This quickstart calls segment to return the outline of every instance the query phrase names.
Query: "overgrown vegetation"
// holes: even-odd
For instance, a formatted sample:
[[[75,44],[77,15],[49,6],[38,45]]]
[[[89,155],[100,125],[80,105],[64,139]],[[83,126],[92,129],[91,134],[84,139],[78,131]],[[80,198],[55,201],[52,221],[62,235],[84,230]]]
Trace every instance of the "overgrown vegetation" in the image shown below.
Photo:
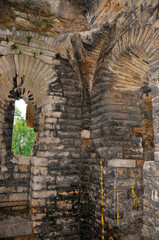
[[[14,123],[13,129],[12,144],[12,151],[17,155],[30,156],[31,151],[33,146],[35,143],[35,133],[32,128],[28,128],[26,124],[26,122],[20,110],[16,107],[15,106]]]

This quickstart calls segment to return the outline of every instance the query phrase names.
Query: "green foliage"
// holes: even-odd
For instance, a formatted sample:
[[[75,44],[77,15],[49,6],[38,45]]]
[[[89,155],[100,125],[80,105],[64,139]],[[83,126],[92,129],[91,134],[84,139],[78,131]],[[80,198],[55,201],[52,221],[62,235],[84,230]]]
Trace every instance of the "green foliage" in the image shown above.
[[[42,55],[43,54],[42,49],[39,54],[40,55]]]
[[[11,45],[11,49],[13,50],[17,50],[18,48],[15,43]]]
[[[15,106],[14,117],[14,118],[18,118],[19,119],[23,117],[21,116],[22,114],[20,110],[16,107]]]
[[[5,40],[6,40],[7,44],[9,41],[9,37],[7,36]]]
[[[14,124],[13,128],[12,145],[12,151],[17,155],[30,156],[31,150],[33,146],[35,143],[35,133],[32,128],[29,128],[27,127],[25,119],[21,116],[21,111],[16,107],[15,106]]]
[[[29,35],[27,36],[26,37],[28,42],[28,46],[30,42],[32,38],[33,37]]]
[[[36,52],[32,52],[32,53],[34,57],[35,58],[37,54]]]

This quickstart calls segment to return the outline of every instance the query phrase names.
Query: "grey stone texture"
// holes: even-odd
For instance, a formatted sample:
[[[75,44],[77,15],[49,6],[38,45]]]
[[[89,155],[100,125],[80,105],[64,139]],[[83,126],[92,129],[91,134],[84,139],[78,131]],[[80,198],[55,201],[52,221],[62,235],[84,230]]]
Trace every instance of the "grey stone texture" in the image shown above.
[[[159,74],[158,65],[159,59],[158,0],[79,1],[46,0],[34,1],[0,1],[0,8],[0,166],[0,238],[22,236],[34,233],[36,239],[41,240],[135,240],[159,240],[159,225],[158,221],[159,205],[159,110],[158,82]],[[23,98],[26,102],[35,106],[34,127],[36,134],[35,145],[29,158],[14,155],[11,150],[14,107],[15,99]]]
[[[2,221],[0,221],[0,238],[6,238],[11,237],[22,236],[32,234],[32,222],[26,219],[19,218],[13,217],[11,217]]]

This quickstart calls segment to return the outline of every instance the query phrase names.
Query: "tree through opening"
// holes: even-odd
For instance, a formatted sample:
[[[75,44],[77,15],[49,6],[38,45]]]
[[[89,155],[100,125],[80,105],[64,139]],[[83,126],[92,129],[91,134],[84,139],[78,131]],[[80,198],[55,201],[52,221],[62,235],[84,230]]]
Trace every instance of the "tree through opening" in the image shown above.
[[[33,128],[28,127],[25,118],[26,120],[26,109],[27,105],[24,100],[20,99],[15,101],[14,120],[13,128],[12,143],[12,149],[13,153],[17,155],[30,156],[32,148],[35,143],[35,133],[33,129]]]

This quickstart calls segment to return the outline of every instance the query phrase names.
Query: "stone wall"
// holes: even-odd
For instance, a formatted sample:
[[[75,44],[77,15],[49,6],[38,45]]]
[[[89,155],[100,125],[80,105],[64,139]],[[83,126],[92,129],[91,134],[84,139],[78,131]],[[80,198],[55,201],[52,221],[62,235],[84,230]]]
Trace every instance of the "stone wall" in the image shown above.
[[[101,226],[98,231],[99,236],[102,233],[101,214],[103,215],[103,219],[105,222],[105,235],[107,236],[111,235],[115,237],[122,233],[127,234],[134,231],[138,231],[137,228],[142,226],[141,220],[142,192],[143,194],[142,181],[142,174],[143,156],[142,141],[142,137],[132,137],[130,131],[133,126],[140,126],[141,124],[140,110],[134,108],[139,97],[137,93],[129,92],[122,92],[111,90],[108,86],[107,80],[101,84],[98,84],[98,87],[95,87],[94,96],[92,96],[92,107],[91,138],[92,148],[96,150],[92,155],[91,163],[92,175],[92,186],[90,191],[92,198],[95,202],[95,213],[97,224]],[[133,202],[135,193],[140,203],[140,204],[137,208],[133,207]],[[104,94],[98,93],[102,89]],[[117,205],[119,202],[119,209],[117,209]],[[136,113],[138,110],[138,119]],[[132,186],[135,190],[134,194]],[[101,211],[101,204],[103,209]]]
[[[91,198],[94,203],[94,216],[91,217],[94,224],[93,233],[97,235],[97,239],[101,236],[107,238],[115,239],[117,238],[130,239],[132,234],[136,240],[140,238],[142,227],[142,216],[147,213],[143,211],[143,187],[142,176],[144,159],[149,159],[153,152],[154,148],[154,141],[152,121],[152,100],[150,87],[152,83],[147,74],[149,74],[148,58],[152,53],[152,49],[142,34],[141,26],[142,16],[140,16],[140,24],[138,25],[136,16],[134,28],[126,22],[127,26],[125,35],[119,31],[115,33],[118,40],[110,51],[109,47],[106,43],[102,48],[101,56],[96,69],[91,101],[92,105],[91,124],[91,147],[92,151],[91,158],[91,166],[92,174],[90,188],[90,194]],[[143,30],[145,33],[146,25],[146,21],[144,17],[144,23]],[[153,38],[153,35],[149,34],[151,31],[149,27],[147,34]],[[156,239],[150,233],[149,238]],[[129,15],[130,20],[132,15]]]
[[[158,239],[159,237],[158,218],[158,173],[158,162],[155,162],[153,158],[151,162],[149,158],[149,161],[145,161],[144,166],[144,201],[143,199],[144,205],[144,209],[143,207],[144,215],[144,219],[143,234],[146,240],[147,239]]]
[[[158,26],[158,1],[119,0],[115,1],[37,1],[14,1],[0,2],[5,13],[1,13],[0,30],[0,143],[1,181],[0,191],[2,219],[9,215],[25,217],[31,221],[35,238],[40,240],[45,239],[68,240],[87,239],[123,239],[142,239],[142,235],[147,239],[158,239],[158,151],[159,147],[158,128],[158,43],[159,39]],[[13,120],[14,100],[22,98],[28,103],[35,107],[34,128],[36,135],[36,143],[29,158],[13,155],[11,147]],[[21,235],[26,232],[16,233]]]
[[[77,77],[67,61],[61,60],[61,65],[56,66],[57,79],[55,83],[49,85],[49,96],[46,104],[43,104],[40,115],[39,124],[42,128],[40,129],[38,150],[35,157],[32,157],[31,162],[31,178],[30,201],[34,231],[39,234],[40,238],[51,239],[53,236],[56,240],[63,236],[63,239],[79,239],[80,230],[79,221],[79,214],[78,210],[79,204],[79,177],[81,153],[80,154],[81,138],[80,132],[81,128],[81,106],[80,102],[81,94]]]
[[[1,181],[1,192],[0,190],[1,201],[0,205],[1,209],[1,219],[5,218],[9,212],[14,215],[14,210],[18,215],[18,211],[22,212],[26,212],[28,207],[29,182],[30,180],[30,158],[22,156],[14,156],[11,150],[12,142],[13,119],[14,117],[14,101],[9,101],[11,102],[6,101],[3,112],[1,113],[5,123],[1,126],[2,134],[1,147],[2,145],[1,156],[1,175],[0,173]],[[3,99],[2,102],[3,104]]]
[[[24,209],[28,208],[28,197],[29,191],[30,171],[30,159],[31,158],[18,155],[10,159],[10,164],[3,165],[1,169],[1,189],[0,193],[1,199],[0,207],[1,211],[1,220],[6,217],[8,213],[10,213],[14,215],[14,210],[20,211]],[[8,165],[13,166],[12,171],[11,169],[7,169]]]

